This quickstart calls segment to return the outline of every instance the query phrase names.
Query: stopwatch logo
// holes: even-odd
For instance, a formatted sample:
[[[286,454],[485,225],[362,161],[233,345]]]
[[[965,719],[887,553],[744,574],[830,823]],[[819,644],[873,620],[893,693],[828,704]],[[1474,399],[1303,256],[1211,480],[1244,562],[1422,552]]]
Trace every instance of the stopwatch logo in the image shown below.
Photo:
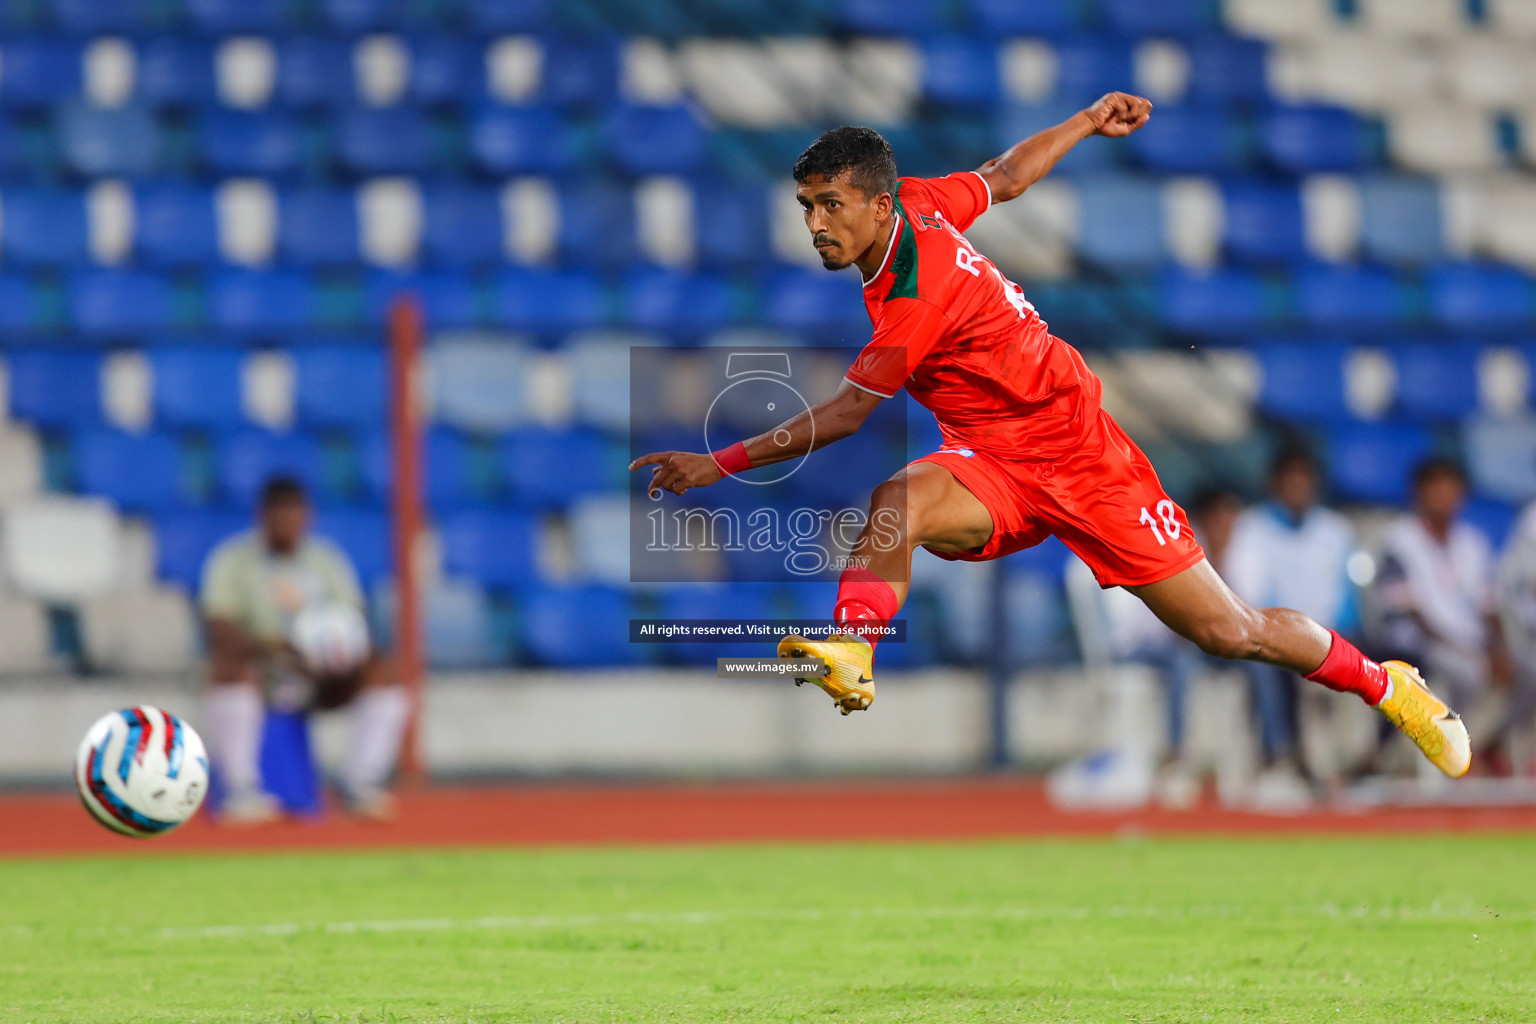
[[[728,354],[725,377],[728,382],[713,399],[705,416],[703,428],[705,451],[711,451],[774,429],[781,423],[803,412],[809,414],[809,405],[799,391],[790,384],[791,368],[789,354],[781,352],[745,352]],[[730,479],[753,485],[771,484],[787,479],[802,466],[809,452],[795,458],[755,470],[750,476],[736,475]],[[791,442],[788,430],[777,429],[773,441],[782,446]],[[815,425],[812,421],[813,443]]]

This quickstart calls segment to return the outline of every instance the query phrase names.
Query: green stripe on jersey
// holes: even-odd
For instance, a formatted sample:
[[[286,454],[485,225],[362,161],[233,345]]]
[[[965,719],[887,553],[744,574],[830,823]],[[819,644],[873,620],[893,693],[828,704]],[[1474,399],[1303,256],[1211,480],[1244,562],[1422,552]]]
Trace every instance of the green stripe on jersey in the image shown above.
[[[914,232],[911,228],[910,220],[899,199],[900,184],[898,183],[895,199],[896,210],[902,219],[901,234],[891,268],[893,283],[885,298],[886,302],[902,297],[917,298],[917,252],[915,244]]]

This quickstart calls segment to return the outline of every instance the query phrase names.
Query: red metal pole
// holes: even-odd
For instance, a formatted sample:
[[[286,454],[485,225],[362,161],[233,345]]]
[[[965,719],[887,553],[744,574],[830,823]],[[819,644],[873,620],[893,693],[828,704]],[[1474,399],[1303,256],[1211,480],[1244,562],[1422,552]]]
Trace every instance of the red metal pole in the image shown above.
[[[397,297],[390,306],[388,321],[390,412],[393,460],[392,541],[397,596],[394,653],[400,681],[409,696],[411,713],[401,753],[400,774],[402,784],[418,784],[423,778],[419,733],[424,682],[420,605],[415,553],[422,528],[422,408],[418,362],[422,338],[422,319],[419,303],[413,294]]]

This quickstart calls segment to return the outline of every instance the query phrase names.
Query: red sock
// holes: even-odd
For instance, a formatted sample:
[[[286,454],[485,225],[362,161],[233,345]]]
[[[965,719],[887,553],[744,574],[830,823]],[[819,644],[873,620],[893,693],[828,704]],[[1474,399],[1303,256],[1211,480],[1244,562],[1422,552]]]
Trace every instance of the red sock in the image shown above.
[[[874,648],[881,637],[878,628],[886,625],[899,609],[900,603],[892,586],[877,575],[863,568],[849,567],[840,576],[838,593],[833,615],[834,621],[848,632],[863,636]]]
[[[1373,707],[1379,704],[1387,693],[1389,678],[1385,669],[1378,663],[1365,657],[1358,649],[1335,631],[1330,630],[1332,642],[1329,652],[1319,668],[1305,677],[1336,691],[1356,693]]]

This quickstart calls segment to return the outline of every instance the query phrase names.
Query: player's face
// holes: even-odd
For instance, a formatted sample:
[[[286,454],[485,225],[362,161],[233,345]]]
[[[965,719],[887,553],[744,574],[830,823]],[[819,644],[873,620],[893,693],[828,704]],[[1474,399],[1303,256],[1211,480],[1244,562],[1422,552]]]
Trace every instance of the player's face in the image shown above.
[[[307,502],[301,500],[291,499],[274,502],[263,509],[260,518],[261,531],[266,544],[270,550],[283,554],[295,551],[302,541],[309,528],[310,512]]]
[[[832,178],[814,178],[798,185],[797,194],[812,241],[826,269],[833,270],[845,269],[859,259],[872,247],[889,212],[890,199],[884,194],[871,198],[849,182],[849,171]]]

